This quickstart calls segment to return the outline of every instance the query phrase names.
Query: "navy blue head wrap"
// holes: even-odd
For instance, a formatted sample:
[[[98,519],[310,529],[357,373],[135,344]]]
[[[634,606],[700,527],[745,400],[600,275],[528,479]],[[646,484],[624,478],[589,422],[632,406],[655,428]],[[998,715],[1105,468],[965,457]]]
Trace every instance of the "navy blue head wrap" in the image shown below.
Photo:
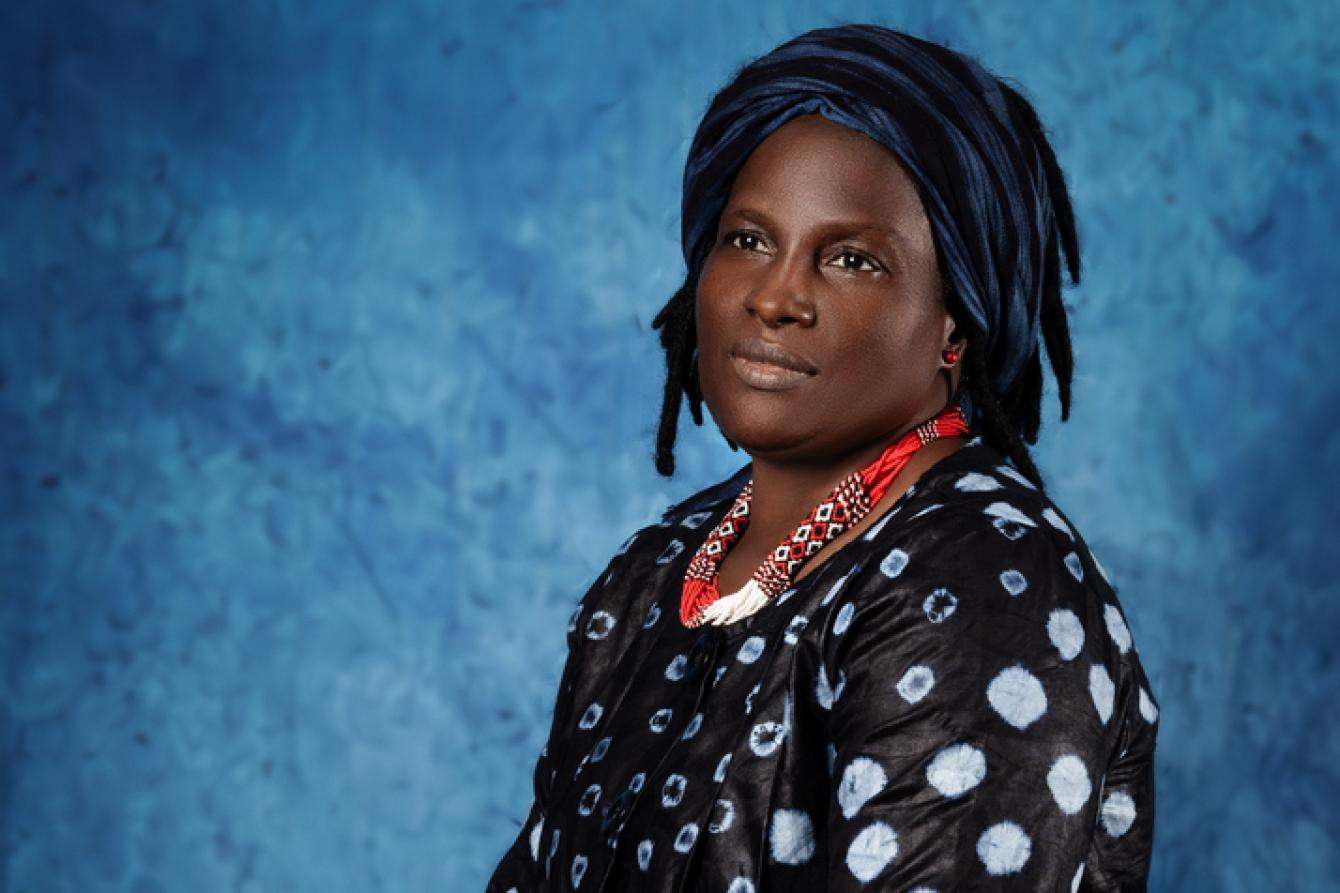
[[[1041,157],[1022,122],[1015,119],[995,77],[970,58],[945,47],[877,25],[852,25],[811,30],[750,63],[714,98],[695,135],[685,168],[682,213],[682,247],[689,272],[695,282],[714,241],[716,225],[736,175],[758,143],[788,120],[812,112],[869,136],[895,153],[916,184],[955,293],[951,314],[977,330],[973,347],[983,350],[992,373],[991,390],[999,396],[1010,388],[1038,348],[1046,253],[1054,232],[1054,213]],[[963,387],[958,398],[969,421],[975,412]]]

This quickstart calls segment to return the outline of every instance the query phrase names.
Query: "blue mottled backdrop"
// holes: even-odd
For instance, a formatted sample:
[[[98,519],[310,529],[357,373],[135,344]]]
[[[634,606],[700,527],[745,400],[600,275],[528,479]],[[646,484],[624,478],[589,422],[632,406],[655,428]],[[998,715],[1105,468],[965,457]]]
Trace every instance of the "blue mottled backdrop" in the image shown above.
[[[668,503],[731,473],[747,458],[686,418],[676,479],[659,479],[650,460],[664,362],[649,321],[679,282],[678,187],[689,140],[711,94],[742,63],[809,26],[875,20],[964,49],[1024,86],[1048,125],[1078,206],[1087,276],[1068,296],[1077,355],[1075,414],[1060,425],[1050,381],[1038,458],[1055,494],[1117,582],[1162,710],[1155,890],[1320,890],[1340,878],[1340,702],[1337,472],[1340,174],[1336,150],[1340,7],[1333,3],[717,4],[146,2],[10,3],[0,11],[0,667],[0,888],[10,891],[478,891],[529,807],[531,768],[547,731],[571,607],[622,540]]]

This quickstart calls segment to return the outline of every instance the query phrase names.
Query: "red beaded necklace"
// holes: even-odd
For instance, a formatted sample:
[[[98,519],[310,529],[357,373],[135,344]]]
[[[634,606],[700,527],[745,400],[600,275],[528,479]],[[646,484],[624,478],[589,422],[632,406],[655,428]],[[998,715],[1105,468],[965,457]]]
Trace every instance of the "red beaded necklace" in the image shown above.
[[[718,589],[718,566],[748,526],[753,489],[752,479],[742,488],[730,510],[697,550],[686,571],[681,597],[680,618],[684,626],[694,628],[708,622],[719,625],[750,615],[790,586],[794,576],[807,561],[826,544],[859,522],[883,496],[890,484],[918,449],[936,439],[969,433],[969,425],[958,404],[952,404],[934,418],[920,424],[885,449],[874,461],[844,478],[771,553],[740,591],[724,597]]]

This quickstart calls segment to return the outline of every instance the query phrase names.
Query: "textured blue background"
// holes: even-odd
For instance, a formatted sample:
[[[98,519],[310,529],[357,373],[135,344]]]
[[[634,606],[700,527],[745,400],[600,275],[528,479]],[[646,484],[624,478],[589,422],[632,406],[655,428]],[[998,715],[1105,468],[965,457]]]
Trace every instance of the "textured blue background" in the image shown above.
[[[528,808],[530,771],[547,730],[571,606],[624,538],[670,502],[730,474],[747,458],[686,419],[676,479],[656,477],[650,458],[663,363],[649,320],[679,282],[678,185],[688,142],[710,95],[742,63],[804,29],[845,20],[880,21],[973,53],[1034,97],[1074,189],[1088,276],[1068,297],[1077,355],[1075,415],[1061,426],[1050,382],[1039,460],[1056,496],[1116,581],[1162,710],[1155,890],[1321,890],[1340,876],[1340,764],[1336,472],[1339,173],[1336,156],[1340,6],[1325,4],[962,3],[753,4],[479,5],[231,2],[6,3],[0,15],[0,513],[0,888],[13,891],[479,890]]]

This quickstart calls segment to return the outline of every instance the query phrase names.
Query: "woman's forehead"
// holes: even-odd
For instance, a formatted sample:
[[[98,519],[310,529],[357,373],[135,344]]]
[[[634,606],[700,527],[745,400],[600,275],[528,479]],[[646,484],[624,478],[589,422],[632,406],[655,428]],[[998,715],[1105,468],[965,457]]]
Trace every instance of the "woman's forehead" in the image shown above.
[[[863,134],[817,115],[797,117],[767,136],[749,156],[734,180],[723,212],[755,217],[761,225],[779,218],[804,218],[820,226],[829,224],[895,231],[925,218],[915,183],[893,152]]]

